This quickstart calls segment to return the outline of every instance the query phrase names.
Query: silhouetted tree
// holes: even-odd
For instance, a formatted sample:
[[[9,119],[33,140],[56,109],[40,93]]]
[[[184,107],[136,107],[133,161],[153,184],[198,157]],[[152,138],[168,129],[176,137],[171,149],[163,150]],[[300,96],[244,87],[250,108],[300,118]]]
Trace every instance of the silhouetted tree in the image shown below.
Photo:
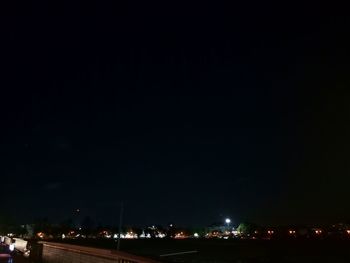
[[[47,217],[43,217],[45,218],[39,218],[34,221],[34,233],[42,232],[46,234],[50,234],[51,227],[49,223],[49,221]]]
[[[81,233],[84,235],[89,236],[93,233],[94,227],[94,221],[88,216],[87,216],[82,220],[81,225]]]
[[[242,223],[238,226],[237,231],[244,235],[252,234],[258,227],[254,224],[245,222],[243,223]]]
[[[60,229],[62,233],[66,234],[70,231],[74,229],[73,224],[73,220],[70,218],[65,220],[60,224]]]

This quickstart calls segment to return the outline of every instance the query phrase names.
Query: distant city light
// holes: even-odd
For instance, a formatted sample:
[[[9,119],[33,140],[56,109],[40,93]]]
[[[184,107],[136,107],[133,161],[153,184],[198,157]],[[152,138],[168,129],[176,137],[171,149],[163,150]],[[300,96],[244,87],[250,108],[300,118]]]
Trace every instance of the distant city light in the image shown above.
[[[129,233],[128,231],[125,235],[121,234],[121,238],[130,239],[136,239],[138,238],[137,234],[136,234],[131,231]]]
[[[198,233],[194,233],[194,237],[197,238],[199,237],[199,234]]]
[[[179,232],[181,233],[176,233],[175,236],[176,239],[181,239],[186,238],[186,234],[185,236],[183,232]]]
[[[233,230],[232,233],[234,236],[238,236],[239,234],[240,233],[236,230]]]
[[[228,218],[226,218],[225,221],[228,225],[229,224],[231,223],[231,220]]]
[[[159,238],[164,238],[166,235],[163,233],[157,233],[159,234],[155,236]]]

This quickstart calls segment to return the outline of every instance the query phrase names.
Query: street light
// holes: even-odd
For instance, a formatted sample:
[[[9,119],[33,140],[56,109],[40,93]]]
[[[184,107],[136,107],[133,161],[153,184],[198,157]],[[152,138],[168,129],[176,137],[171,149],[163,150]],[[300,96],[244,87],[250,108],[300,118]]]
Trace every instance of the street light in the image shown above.
[[[230,231],[230,227],[231,219],[230,218],[226,218],[225,221],[225,222],[227,225],[227,231]]]

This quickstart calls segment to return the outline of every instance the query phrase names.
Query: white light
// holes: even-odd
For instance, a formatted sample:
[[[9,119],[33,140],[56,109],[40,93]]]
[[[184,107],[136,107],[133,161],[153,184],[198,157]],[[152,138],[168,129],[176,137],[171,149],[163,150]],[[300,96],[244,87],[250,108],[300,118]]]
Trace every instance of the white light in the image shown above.
[[[12,251],[14,251],[15,245],[14,244],[10,244],[9,246],[9,250]]]
[[[226,218],[225,221],[228,225],[229,224],[231,223],[231,220],[228,218]]]
[[[121,234],[121,238],[132,239],[136,239],[137,238],[137,234],[135,234],[131,232],[127,232],[124,236],[124,238]]]
[[[160,238],[164,238],[166,235],[163,233],[159,233],[157,237]]]
[[[194,237],[198,238],[199,236],[199,234],[198,233],[194,233]]]

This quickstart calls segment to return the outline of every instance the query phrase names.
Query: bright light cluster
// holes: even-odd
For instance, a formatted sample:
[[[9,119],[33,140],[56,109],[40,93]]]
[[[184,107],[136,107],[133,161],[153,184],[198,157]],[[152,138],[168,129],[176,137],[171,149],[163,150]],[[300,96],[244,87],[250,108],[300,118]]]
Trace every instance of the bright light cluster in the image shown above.
[[[145,234],[144,230],[140,236],[140,238],[151,238],[151,236],[148,232],[148,234]]]
[[[181,239],[186,238],[186,237],[183,232],[178,232],[180,233],[176,233],[175,236],[176,239]]]
[[[121,238],[130,239],[134,239],[138,238],[137,234],[132,232],[131,230],[129,233],[128,231],[125,235],[121,234]]]

